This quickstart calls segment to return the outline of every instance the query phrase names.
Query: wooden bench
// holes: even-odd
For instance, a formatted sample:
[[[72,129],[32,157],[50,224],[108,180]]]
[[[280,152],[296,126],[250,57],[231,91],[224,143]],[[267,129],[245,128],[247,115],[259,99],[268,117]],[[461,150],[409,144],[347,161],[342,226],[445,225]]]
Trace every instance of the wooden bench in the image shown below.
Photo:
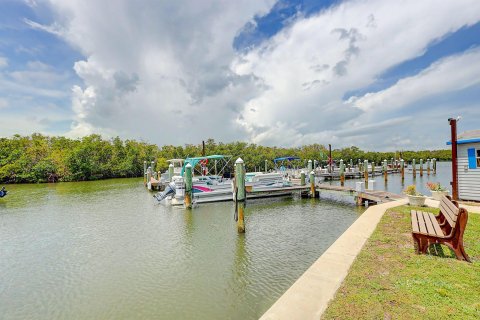
[[[442,196],[440,203],[440,213],[437,215],[427,212],[411,210],[412,234],[414,240],[417,246],[416,251],[418,254],[426,252],[429,246],[436,243],[445,245],[452,249],[456,255],[457,259],[471,262],[465,251],[463,244],[463,236],[468,218],[468,213],[466,209],[459,207],[457,201],[452,201],[450,196]]]

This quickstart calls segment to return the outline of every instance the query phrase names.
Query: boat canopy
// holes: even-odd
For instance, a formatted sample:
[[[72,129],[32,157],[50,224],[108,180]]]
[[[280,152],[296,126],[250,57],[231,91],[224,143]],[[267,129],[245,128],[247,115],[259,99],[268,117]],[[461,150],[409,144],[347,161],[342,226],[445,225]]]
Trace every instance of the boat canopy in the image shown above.
[[[210,160],[223,160],[228,163],[228,159],[232,157],[228,155],[208,155],[210,156],[206,156],[187,158],[185,159],[181,172],[181,176],[183,176],[185,169],[186,165],[189,164],[194,168],[197,164],[201,162],[205,162],[205,164]]]
[[[282,157],[276,158],[273,160],[275,164],[278,162],[282,161],[286,161],[301,160],[299,159],[301,158],[292,156],[288,156],[286,157]]]

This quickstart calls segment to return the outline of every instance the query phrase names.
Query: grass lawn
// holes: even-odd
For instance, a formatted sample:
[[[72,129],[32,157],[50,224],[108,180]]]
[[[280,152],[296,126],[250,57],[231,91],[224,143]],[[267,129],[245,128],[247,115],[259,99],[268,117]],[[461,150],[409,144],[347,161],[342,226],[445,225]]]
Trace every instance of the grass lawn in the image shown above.
[[[415,254],[411,232],[410,211],[413,207],[403,206],[391,209],[386,212],[373,234],[353,264],[351,270],[324,314],[323,319],[480,319],[480,214],[469,213],[468,222],[464,236],[465,249],[473,263],[457,261],[452,251],[446,246],[435,245],[430,247],[428,256]],[[437,213],[439,209],[423,208],[414,208]]]

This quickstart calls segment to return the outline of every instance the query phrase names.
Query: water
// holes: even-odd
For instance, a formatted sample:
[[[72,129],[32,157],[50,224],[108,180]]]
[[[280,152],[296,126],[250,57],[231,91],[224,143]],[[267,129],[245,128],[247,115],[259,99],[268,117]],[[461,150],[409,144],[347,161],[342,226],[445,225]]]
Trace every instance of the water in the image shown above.
[[[434,176],[432,169],[430,175],[427,175],[426,166],[424,163],[424,174],[421,178],[418,163],[417,166],[416,179],[413,178],[413,174],[410,166],[409,170],[405,170],[405,179],[402,184],[401,173],[389,174],[387,183],[385,183],[383,175],[375,176],[374,178],[370,177],[369,180],[375,180],[374,189],[387,191],[392,193],[401,194],[406,187],[413,184],[417,186],[417,191],[430,197],[431,193],[425,184],[428,182],[440,182],[441,185],[447,188],[451,192],[450,182],[452,179],[451,166],[451,162],[437,162],[437,172]],[[359,181],[364,181],[364,179],[349,179],[345,181],[345,186],[349,186],[355,189],[355,183]],[[332,181],[331,184],[336,185],[340,185],[340,181]]]
[[[151,194],[145,190],[139,179],[116,179],[95,182],[8,186],[9,195],[0,201],[0,319],[111,319],[142,318],[169,319],[255,319],[262,315],[276,300],[335,240],[356,219],[363,209],[337,201],[304,199],[271,199],[251,201],[247,205],[246,223],[247,233],[238,235],[233,217],[234,211],[233,203],[203,204],[191,211],[154,204]]]

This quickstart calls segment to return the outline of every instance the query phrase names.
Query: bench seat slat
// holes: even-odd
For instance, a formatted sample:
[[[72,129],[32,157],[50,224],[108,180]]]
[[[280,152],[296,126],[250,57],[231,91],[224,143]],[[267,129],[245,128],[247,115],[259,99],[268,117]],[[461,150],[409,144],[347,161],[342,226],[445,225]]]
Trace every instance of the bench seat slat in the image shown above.
[[[434,229],[435,234],[440,237],[441,237],[445,236],[439,225],[437,220],[436,219],[434,214],[430,213],[428,213],[428,215],[432,223],[432,225]]]
[[[417,215],[419,226],[420,232],[424,234],[428,234],[425,221],[424,218],[424,214],[423,216],[422,212],[417,211]]]
[[[422,212],[423,219],[424,219],[427,231],[428,234],[433,235],[437,235],[434,227],[430,218],[430,217],[427,212]]]
[[[420,232],[419,229],[418,225],[417,212],[415,210],[411,210],[411,217],[412,225],[412,229],[414,232],[418,233]]]

